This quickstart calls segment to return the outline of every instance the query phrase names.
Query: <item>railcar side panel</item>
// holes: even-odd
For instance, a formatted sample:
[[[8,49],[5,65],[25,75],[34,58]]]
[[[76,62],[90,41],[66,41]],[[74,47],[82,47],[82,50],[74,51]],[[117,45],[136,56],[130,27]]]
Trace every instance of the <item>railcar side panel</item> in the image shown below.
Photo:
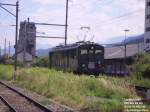
[[[96,44],[85,44],[81,45],[77,45],[77,46],[72,48],[65,46],[61,48],[61,47],[52,51],[49,55],[50,63],[50,67],[59,70],[63,70],[70,71],[78,73],[94,74],[98,74],[103,72],[104,70],[104,47],[100,45]]]

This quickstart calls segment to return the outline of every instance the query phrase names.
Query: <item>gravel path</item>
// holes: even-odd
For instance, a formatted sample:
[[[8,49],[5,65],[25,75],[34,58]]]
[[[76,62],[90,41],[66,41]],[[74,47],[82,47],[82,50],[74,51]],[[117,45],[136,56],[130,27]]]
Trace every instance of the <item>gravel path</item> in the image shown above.
[[[10,103],[13,108],[19,112],[43,112],[43,111],[34,105],[23,97],[16,93],[10,90],[4,86],[2,85],[0,85],[0,95],[4,98]]]
[[[45,98],[45,97],[38,94],[34,92],[32,92],[26,89],[21,88],[11,82],[5,81],[3,81],[4,83],[18,91],[31,98],[35,101],[40,103],[44,105],[48,108],[54,112],[73,112],[75,111],[71,108],[67,106],[63,105],[59,104],[61,103],[56,102],[53,100]],[[0,95],[1,93],[1,88],[0,90]],[[29,112],[28,110],[27,112]]]
[[[73,109],[67,106],[66,106],[54,101],[55,100],[48,99],[45,97],[38,94],[34,92],[32,92],[26,89],[21,88],[16,85],[12,83],[7,81],[3,81],[3,82],[12,87],[18,91],[25,94],[27,96],[28,96],[34,100],[38,102],[39,102],[47,107],[54,112],[73,112]]]

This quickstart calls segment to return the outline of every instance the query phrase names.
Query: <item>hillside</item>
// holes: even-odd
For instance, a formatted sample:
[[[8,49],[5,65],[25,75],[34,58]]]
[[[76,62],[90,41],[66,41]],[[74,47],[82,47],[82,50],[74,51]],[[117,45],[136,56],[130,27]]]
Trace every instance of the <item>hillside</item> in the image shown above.
[[[37,46],[36,54],[38,57],[47,56],[50,49],[51,48],[53,47],[49,45],[45,45],[39,44]],[[126,39],[126,44],[135,44],[140,42],[144,42],[144,34],[141,34],[141,35],[130,37]],[[122,40],[124,37],[117,37],[113,38],[114,42],[113,40],[113,44],[111,43],[112,41],[111,39],[111,42],[108,41],[108,43],[106,43],[110,45],[106,45],[106,47],[110,47],[123,45],[124,44],[124,40]],[[11,54],[14,54],[15,51],[13,46],[11,46],[11,50],[10,48],[11,52]],[[117,41],[120,40],[119,38],[121,38],[122,41],[120,42]],[[8,52],[9,50],[7,47],[6,51]],[[2,49],[2,54],[4,50],[5,49]],[[111,44],[109,44],[110,42]]]
[[[51,49],[39,49],[36,51],[36,55],[39,57],[49,56],[48,55],[48,54],[50,50]]]
[[[125,40],[127,41],[124,41],[124,39],[120,42],[115,42],[108,45],[105,47],[110,47],[124,45],[125,43],[128,44],[135,44],[144,42],[144,34],[141,34],[141,35],[129,37]],[[121,38],[123,37],[118,37]]]

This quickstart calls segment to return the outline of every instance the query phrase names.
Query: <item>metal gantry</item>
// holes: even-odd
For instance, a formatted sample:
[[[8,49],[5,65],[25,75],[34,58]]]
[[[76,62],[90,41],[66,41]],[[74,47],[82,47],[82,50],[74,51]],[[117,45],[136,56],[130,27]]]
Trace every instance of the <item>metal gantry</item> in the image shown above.
[[[67,45],[68,32],[68,10],[69,6],[68,8],[69,4],[69,0],[66,0],[66,16],[65,29],[65,45]]]
[[[66,0],[66,10],[65,21],[65,25],[63,24],[56,24],[42,23],[35,23],[36,25],[40,25],[53,26],[65,27],[65,37],[57,37],[43,36],[37,36],[35,37],[42,38],[53,38],[57,39],[55,38],[60,39],[65,39],[65,45],[67,45],[68,33],[68,14],[69,4],[69,0]]]
[[[13,80],[17,79],[16,78],[17,64],[17,57],[18,45],[18,41],[17,43],[18,39],[18,17],[19,5],[19,1],[17,1],[16,4],[2,3],[0,3],[0,8],[1,8],[14,17],[15,17],[16,21],[16,24],[15,25],[11,25],[16,27],[15,30],[16,28],[15,35],[15,47],[14,45],[15,49],[15,51],[14,60],[15,58],[14,67]],[[56,37],[42,36],[38,36],[36,37],[49,38],[54,38],[65,39],[65,45],[67,45],[68,31],[68,12],[69,0],[66,0],[66,12],[65,25],[61,24],[55,24],[41,23],[36,23],[34,24],[41,25],[47,25],[56,26],[60,26],[65,27],[65,37]],[[13,13],[3,6],[7,6],[16,7],[16,14]]]

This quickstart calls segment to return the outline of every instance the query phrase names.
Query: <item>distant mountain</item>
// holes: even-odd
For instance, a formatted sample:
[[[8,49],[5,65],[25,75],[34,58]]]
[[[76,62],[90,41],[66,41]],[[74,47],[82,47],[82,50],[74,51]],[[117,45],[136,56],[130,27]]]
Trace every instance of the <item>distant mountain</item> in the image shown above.
[[[37,49],[36,52],[36,56],[40,57],[44,56],[48,56],[50,49],[54,46],[52,46],[48,44],[37,44],[36,49]]]
[[[12,56],[15,52],[14,46],[10,46],[10,53]],[[7,47],[6,49],[6,53],[9,53],[9,48]],[[1,49],[1,54],[4,54],[4,49]]]
[[[36,49],[36,56],[40,57],[44,56],[48,56],[49,51],[52,46],[48,44],[37,44],[36,47],[37,51]]]
[[[49,48],[53,47],[47,44],[37,44],[36,47],[37,51],[37,55],[42,56],[42,54],[45,55],[49,54],[46,52],[49,51]],[[10,53],[12,56],[15,52],[14,46],[11,46],[10,49]],[[8,46],[6,49],[6,53],[9,53],[9,49]],[[4,53],[4,49],[1,49],[1,53],[3,54]]]
[[[39,49],[36,51],[36,55],[39,57],[48,56],[50,49]]]
[[[36,49],[48,49],[52,47],[54,47],[48,44],[37,44],[36,47]]]
[[[126,40],[126,44],[134,44],[142,42],[144,42],[144,34],[141,35],[127,38]],[[124,42],[125,41],[120,42],[123,44]]]
[[[43,56],[48,56],[49,51],[50,51],[53,46],[46,44],[37,44],[36,50],[36,54],[38,57]],[[126,39],[126,44],[135,44],[140,42],[144,42],[144,34],[140,34],[142,35],[134,36],[130,37]],[[117,37],[111,40],[114,40],[112,41],[108,41],[108,45],[106,45],[106,47],[110,47],[124,45],[124,39],[123,41],[124,37]],[[11,46],[10,53],[11,51],[11,54],[12,56],[15,52],[14,46]],[[9,48],[7,48],[6,50],[7,54],[9,52]],[[4,51],[2,48],[2,55]],[[109,44],[109,43],[113,43],[114,44]]]
[[[118,42],[111,44],[106,45],[106,47],[110,47],[124,45],[125,43],[128,44],[135,44],[139,43],[144,42],[144,34],[141,34],[141,35],[129,37],[125,40],[123,40],[120,42]],[[121,36],[120,38],[122,38]]]

